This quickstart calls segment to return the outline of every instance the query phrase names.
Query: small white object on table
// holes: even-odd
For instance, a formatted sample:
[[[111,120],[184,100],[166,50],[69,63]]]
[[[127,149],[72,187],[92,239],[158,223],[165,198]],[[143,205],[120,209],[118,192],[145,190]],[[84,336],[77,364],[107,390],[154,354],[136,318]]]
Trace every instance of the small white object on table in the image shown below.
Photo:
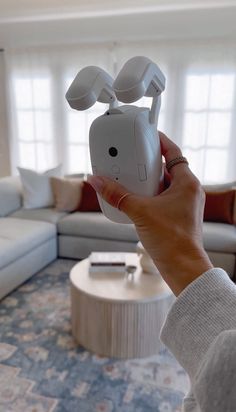
[[[140,265],[142,269],[142,271],[146,274],[155,274],[161,276],[153,261],[150,256],[145,249],[140,241],[137,244],[136,248],[136,252],[140,255]]]
[[[70,273],[71,290],[72,330],[73,335],[80,345],[98,354],[109,357],[125,358],[146,357],[158,353],[161,346],[159,338],[160,330],[168,310],[174,299],[172,292],[163,280],[156,274],[144,275],[140,266],[139,259],[137,253],[125,253],[126,266],[137,266],[136,271],[130,276],[118,272],[89,273],[90,261],[86,259],[76,264],[72,269]]]

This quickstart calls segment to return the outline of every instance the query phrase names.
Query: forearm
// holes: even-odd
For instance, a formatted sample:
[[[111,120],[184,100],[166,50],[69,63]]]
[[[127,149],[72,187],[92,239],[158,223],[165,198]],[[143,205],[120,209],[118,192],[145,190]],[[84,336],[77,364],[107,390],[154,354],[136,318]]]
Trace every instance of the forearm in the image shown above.
[[[195,375],[203,358],[213,341],[223,330],[236,329],[236,287],[223,270],[214,268],[208,271],[200,276],[186,287],[176,300],[169,313],[161,333],[161,339],[172,352],[180,363],[188,373],[191,379]]]

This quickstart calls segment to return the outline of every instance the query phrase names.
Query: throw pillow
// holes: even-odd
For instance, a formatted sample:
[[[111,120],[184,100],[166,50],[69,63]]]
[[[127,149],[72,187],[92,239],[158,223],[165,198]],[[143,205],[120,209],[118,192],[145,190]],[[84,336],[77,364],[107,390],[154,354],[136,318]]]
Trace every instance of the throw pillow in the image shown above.
[[[82,212],[88,212],[101,211],[100,206],[98,201],[96,192],[90,184],[86,181],[83,182],[82,191],[82,195],[80,204],[78,210]]]
[[[236,181],[233,181],[231,182],[219,184],[215,184],[203,185],[203,189],[204,189],[206,193],[211,192],[223,192],[231,190],[236,190]],[[236,202],[235,200],[234,204],[233,219],[235,223],[236,221]]]
[[[53,195],[50,182],[50,177],[60,177],[61,171],[62,166],[60,165],[43,173],[39,173],[29,169],[18,167],[18,171],[19,171],[23,189],[23,208],[29,209],[49,207],[53,206],[54,202]]]
[[[206,199],[204,213],[204,221],[210,221],[226,223],[233,224],[234,222],[234,214],[235,190],[229,190],[222,192],[206,192]]]
[[[82,192],[82,179],[74,178],[70,179],[51,177],[51,185],[54,197],[54,203],[57,210],[63,212],[72,212],[78,209],[80,203]]]

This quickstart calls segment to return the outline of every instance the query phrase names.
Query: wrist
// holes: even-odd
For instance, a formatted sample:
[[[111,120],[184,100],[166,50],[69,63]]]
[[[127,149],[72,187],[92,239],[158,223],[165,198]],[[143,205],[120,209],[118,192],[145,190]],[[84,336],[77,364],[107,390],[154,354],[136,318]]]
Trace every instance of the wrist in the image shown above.
[[[199,247],[195,247],[190,249],[183,252],[180,251],[176,253],[176,252],[165,262],[161,261],[155,262],[155,263],[161,274],[163,278],[172,290],[175,295],[177,296],[191,283],[205,272],[214,267],[213,266],[207,254],[203,248]]]

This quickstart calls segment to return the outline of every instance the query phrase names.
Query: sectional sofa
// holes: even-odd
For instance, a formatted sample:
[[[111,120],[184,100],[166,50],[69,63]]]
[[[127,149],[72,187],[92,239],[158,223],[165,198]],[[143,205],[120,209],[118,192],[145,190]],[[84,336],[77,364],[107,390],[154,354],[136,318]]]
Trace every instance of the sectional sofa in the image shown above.
[[[107,219],[99,212],[76,212],[68,214],[57,212],[54,208],[32,209],[22,209],[22,187],[18,177],[5,177],[0,180],[0,298],[5,296],[34,274],[58,257],[77,259],[82,259],[88,256],[91,251],[120,251],[135,252],[138,239],[134,225],[116,224]],[[231,278],[235,278],[236,236],[236,226],[223,223],[205,222],[203,228],[204,246],[215,266],[223,267],[229,274]]]

